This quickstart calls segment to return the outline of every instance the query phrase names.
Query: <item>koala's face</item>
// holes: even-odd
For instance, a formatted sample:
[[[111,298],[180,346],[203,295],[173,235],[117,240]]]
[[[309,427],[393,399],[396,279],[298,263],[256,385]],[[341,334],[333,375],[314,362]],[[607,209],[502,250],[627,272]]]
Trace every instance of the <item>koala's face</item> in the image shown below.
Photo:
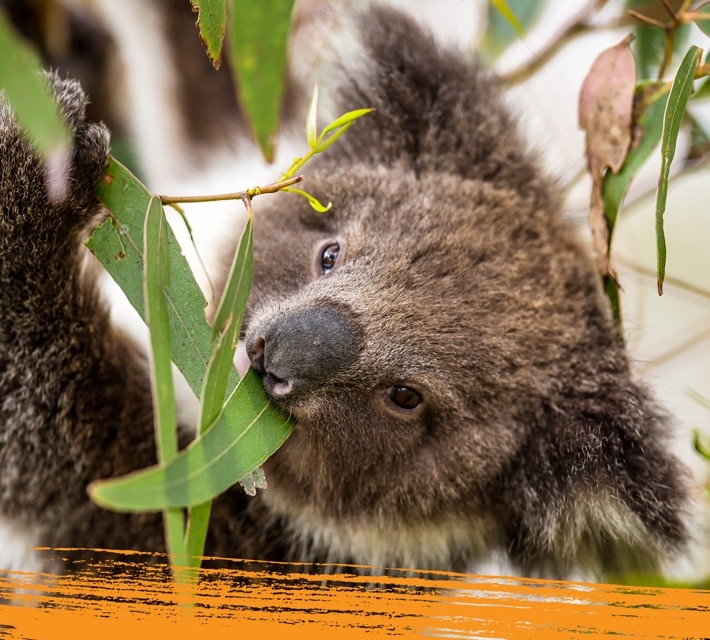
[[[273,402],[297,420],[295,432],[268,465],[269,492],[287,494],[288,505],[306,504],[340,518],[371,516],[381,522],[409,520],[480,508],[496,499],[495,484],[525,437],[527,409],[560,384],[560,369],[582,355],[591,330],[586,326],[601,314],[592,303],[589,321],[579,300],[598,299],[594,275],[568,231],[510,191],[442,175],[418,177],[399,169],[356,167],[330,169],[309,177],[307,188],[335,206],[328,214],[316,214],[304,200],[290,194],[255,203],[255,283],[246,322],[247,351]]]

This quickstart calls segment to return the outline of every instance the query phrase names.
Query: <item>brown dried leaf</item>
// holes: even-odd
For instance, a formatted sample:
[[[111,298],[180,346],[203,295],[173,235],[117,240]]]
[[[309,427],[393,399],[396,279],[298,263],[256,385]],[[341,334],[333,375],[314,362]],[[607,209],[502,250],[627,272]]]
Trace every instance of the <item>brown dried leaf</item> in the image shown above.
[[[595,61],[585,79],[580,92],[579,107],[579,125],[586,135],[586,154],[588,167],[593,181],[589,218],[595,246],[603,275],[612,275],[608,253],[610,232],[604,209],[601,193],[603,173],[607,168],[616,173],[622,167],[632,141],[632,113],[636,74],[636,66],[634,57],[629,46],[633,36],[629,35],[623,41],[601,53]]]

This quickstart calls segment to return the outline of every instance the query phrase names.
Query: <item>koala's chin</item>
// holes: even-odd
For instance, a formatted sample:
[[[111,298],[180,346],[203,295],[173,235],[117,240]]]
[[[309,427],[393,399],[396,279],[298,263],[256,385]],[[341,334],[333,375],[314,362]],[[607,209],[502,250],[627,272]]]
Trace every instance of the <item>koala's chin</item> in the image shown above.
[[[502,101],[497,80],[475,60],[443,46],[405,14],[376,5],[344,11],[332,25],[333,43],[319,48],[318,78],[327,117],[360,107],[376,108],[308,166],[307,188],[318,200],[335,203],[327,214],[315,213],[305,200],[283,193],[254,202],[254,289],[247,312],[240,368],[252,364],[274,404],[297,422],[292,436],[265,465],[268,488],[250,499],[237,486],[215,500],[205,553],[212,556],[367,565],[375,573],[397,568],[595,578],[609,571],[657,570],[689,549],[695,524],[695,492],[687,469],[670,453],[670,420],[632,375],[588,248],[561,212],[560,195],[524,142]],[[106,128],[86,121],[86,98],[75,82],[50,79],[75,141],[67,200],[48,199],[42,164],[5,104],[0,109],[0,517],[46,546],[161,550],[163,543],[161,515],[117,514],[100,509],[87,498],[86,487],[93,480],[124,474],[155,462],[152,400],[146,360],[137,345],[114,324],[81,241],[104,215],[93,190],[109,149]],[[139,45],[125,40],[128,2],[100,1],[131,82],[153,78],[136,96],[157,96],[167,108],[157,118],[147,98],[129,110],[139,152],[153,190],[198,174],[206,157],[228,157],[246,134],[227,75],[209,70],[188,7],[164,0],[142,3],[139,30],[158,20],[172,36],[164,42],[152,30],[143,40],[155,45],[141,63]],[[302,68],[286,88],[296,112],[312,90]],[[202,106],[198,96],[209,96],[210,118],[200,134]],[[155,137],[176,149],[157,158]],[[240,232],[236,228],[220,247],[228,254]]]

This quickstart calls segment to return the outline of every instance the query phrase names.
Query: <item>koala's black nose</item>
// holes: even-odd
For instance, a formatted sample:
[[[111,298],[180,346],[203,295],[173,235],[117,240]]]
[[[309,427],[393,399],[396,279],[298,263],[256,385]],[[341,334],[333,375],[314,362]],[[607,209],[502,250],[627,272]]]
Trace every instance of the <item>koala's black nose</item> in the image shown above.
[[[246,338],[246,349],[255,371],[263,376],[265,389],[274,398],[284,398],[305,393],[330,379],[358,355],[358,331],[355,318],[348,317],[347,309],[330,306],[315,306],[274,315],[263,322],[249,328]]]

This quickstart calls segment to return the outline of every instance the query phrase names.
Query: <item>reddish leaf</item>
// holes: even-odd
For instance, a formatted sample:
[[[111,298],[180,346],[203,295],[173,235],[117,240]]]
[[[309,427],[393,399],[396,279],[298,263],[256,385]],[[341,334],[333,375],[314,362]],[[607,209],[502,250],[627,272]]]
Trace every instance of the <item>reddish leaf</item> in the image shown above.
[[[608,256],[610,232],[602,197],[602,178],[607,168],[615,173],[622,167],[630,146],[632,137],[632,112],[634,92],[636,81],[636,66],[634,57],[629,46],[633,36],[627,36],[623,41],[601,53],[595,61],[585,79],[580,93],[579,106],[579,125],[586,135],[586,154],[588,167],[593,181],[589,218],[595,246],[603,275],[613,275]]]

